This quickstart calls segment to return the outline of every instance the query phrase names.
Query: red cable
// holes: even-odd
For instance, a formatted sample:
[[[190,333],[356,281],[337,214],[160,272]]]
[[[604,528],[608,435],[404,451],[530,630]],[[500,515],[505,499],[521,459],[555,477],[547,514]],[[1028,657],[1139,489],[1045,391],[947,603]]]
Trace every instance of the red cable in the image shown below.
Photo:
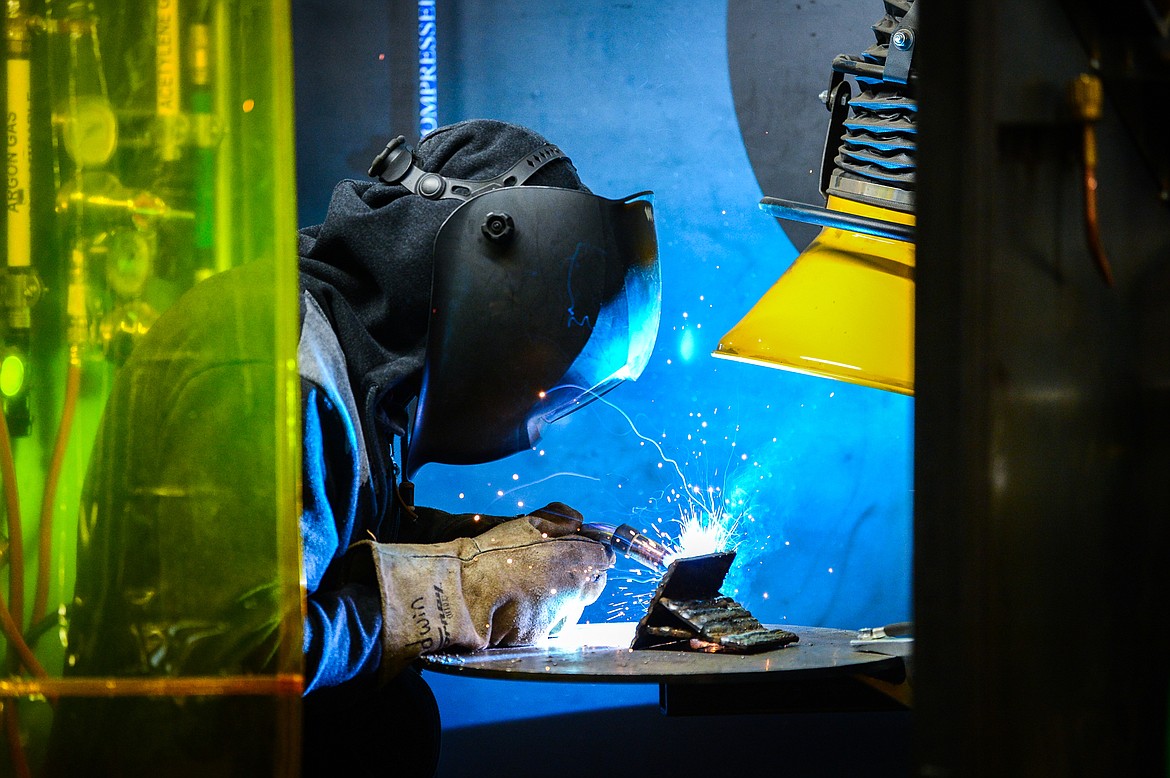
[[[24,591],[23,587],[24,571],[22,526],[20,512],[20,504],[10,437],[5,414],[0,407],[0,470],[5,496],[9,537],[9,598],[11,602],[11,610],[7,611],[19,634],[23,620]]]
[[[31,772],[20,736],[19,720],[16,708],[16,699],[11,697],[4,710],[4,724],[9,745],[10,760],[14,768],[15,774],[18,778],[31,778]]]
[[[21,634],[19,626],[13,619],[2,595],[0,595],[0,629],[7,637],[21,662],[32,675],[41,678],[47,678],[47,673],[37,659]]]
[[[1085,226],[1087,243],[1098,269],[1107,285],[1112,287],[1114,283],[1111,265],[1101,240],[1097,204],[1096,147],[1096,135],[1092,123],[1086,123],[1084,129],[1084,174],[1083,178]]]
[[[15,610],[11,612],[0,596],[0,623],[11,645],[31,672],[38,668],[44,672],[23,639],[21,632],[23,593],[23,542],[21,529],[20,506],[10,437],[4,410],[0,406],[0,478],[4,488],[9,532],[9,564],[10,576],[9,591],[14,601]],[[9,744],[10,758],[17,776],[27,778],[31,775],[20,737],[19,724],[15,698],[11,698],[4,708],[4,724]]]
[[[52,542],[53,515],[64,456],[67,450],[80,388],[81,364],[74,352],[69,361],[66,378],[66,387],[61,418],[47,476],[40,517],[37,582],[30,624],[37,624],[45,614],[49,585]]]

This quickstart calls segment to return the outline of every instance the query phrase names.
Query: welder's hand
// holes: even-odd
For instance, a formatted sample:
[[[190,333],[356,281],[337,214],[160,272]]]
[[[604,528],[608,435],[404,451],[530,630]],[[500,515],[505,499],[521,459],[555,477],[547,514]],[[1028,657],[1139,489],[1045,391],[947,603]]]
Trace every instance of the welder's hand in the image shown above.
[[[576,623],[584,607],[596,600],[604,588],[612,554],[605,545],[574,534],[555,537],[537,526],[548,519],[527,517],[505,522],[477,536],[436,544],[380,544],[368,541],[358,544],[358,555],[370,554],[371,571],[382,594],[383,626],[383,671],[392,675],[421,654],[474,650],[503,645],[522,645],[540,641],[562,625]]]
[[[525,515],[502,516],[483,514],[453,514],[437,509],[416,505],[413,509],[414,516],[407,515],[401,523],[398,541],[406,543],[440,543],[463,537],[475,537],[499,525]],[[583,518],[579,512],[561,502],[553,502],[526,515],[540,520],[533,525],[551,537],[557,537],[574,534],[580,529]]]

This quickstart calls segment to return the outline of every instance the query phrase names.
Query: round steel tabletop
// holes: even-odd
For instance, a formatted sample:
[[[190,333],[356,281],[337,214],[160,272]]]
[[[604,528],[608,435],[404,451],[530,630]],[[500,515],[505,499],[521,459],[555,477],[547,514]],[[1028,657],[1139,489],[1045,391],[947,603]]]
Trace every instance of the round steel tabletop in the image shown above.
[[[423,657],[422,668],[432,671],[485,678],[600,683],[699,683],[779,680],[838,674],[879,675],[900,668],[901,657],[862,651],[850,643],[857,632],[829,628],[782,626],[800,637],[799,642],[775,650],[753,654],[708,653],[654,649],[630,650],[635,623],[581,624],[539,646],[496,648],[468,654],[446,654]]]

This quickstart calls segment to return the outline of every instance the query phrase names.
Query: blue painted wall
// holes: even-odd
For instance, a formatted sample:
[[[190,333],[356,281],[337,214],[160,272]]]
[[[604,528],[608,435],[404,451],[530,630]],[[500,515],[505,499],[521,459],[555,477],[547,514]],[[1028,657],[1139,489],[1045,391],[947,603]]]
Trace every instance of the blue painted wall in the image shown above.
[[[714,346],[796,257],[781,227],[757,209],[761,193],[738,126],[729,77],[725,2],[718,0],[536,0],[440,1],[440,123],[485,116],[530,125],[567,151],[594,192],[613,197],[653,188],[664,278],[663,321],[655,354],[642,378],[609,394],[612,405],[597,403],[553,426],[538,449],[478,468],[427,465],[416,478],[418,502],[452,510],[512,514],[559,499],[576,507],[592,520],[672,529],[680,492],[692,487],[740,514],[741,552],[726,588],[764,622],[853,628],[910,618],[912,400],[880,391],[712,359]],[[311,48],[319,30],[297,21],[298,153],[316,156],[298,161],[303,220],[314,221],[323,210],[322,196],[339,177],[360,175],[371,142],[365,126],[384,120],[378,82],[358,85],[353,78],[379,78],[380,39],[353,8],[347,23],[359,31],[346,47]],[[448,728],[560,711],[657,701],[657,687],[607,687],[474,681],[430,675]],[[807,35],[829,36],[839,52],[861,52],[872,40],[868,28],[882,13],[878,2],[858,2],[845,9],[837,29],[812,28]],[[652,589],[623,564],[588,619],[641,616],[629,595]],[[311,112],[301,95],[320,94],[327,107],[347,102],[349,128]],[[825,112],[808,94],[793,94],[792,111]],[[317,70],[312,63],[332,57],[353,58],[355,67]],[[819,159],[791,159],[803,176]],[[299,20],[319,4],[298,0]],[[807,67],[828,75],[828,60]],[[793,25],[804,21],[793,4]],[[330,13],[345,18],[344,3]]]

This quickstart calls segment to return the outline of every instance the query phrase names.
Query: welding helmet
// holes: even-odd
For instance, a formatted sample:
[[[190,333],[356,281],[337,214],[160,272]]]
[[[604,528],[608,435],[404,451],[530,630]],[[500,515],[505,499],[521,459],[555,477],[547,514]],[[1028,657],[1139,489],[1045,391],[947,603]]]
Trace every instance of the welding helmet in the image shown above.
[[[613,201],[582,190],[520,185],[543,166],[566,157],[556,146],[546,145],[520,159],[503,174],[486,181],[462,181],[422,170],[402,138],[397,138],[376,158],[369,173],[387,183],[400,185],[425,198],[462,200],[442,224],[436,236],[427,345],[420,391],[405,465],[408,478],[424,463],[471,464],[493,461],[534,445],[545,426],[602,396],[624,380],[638,378],[650,358],[660,319],[661,283],[652,206],[648,191]]]

